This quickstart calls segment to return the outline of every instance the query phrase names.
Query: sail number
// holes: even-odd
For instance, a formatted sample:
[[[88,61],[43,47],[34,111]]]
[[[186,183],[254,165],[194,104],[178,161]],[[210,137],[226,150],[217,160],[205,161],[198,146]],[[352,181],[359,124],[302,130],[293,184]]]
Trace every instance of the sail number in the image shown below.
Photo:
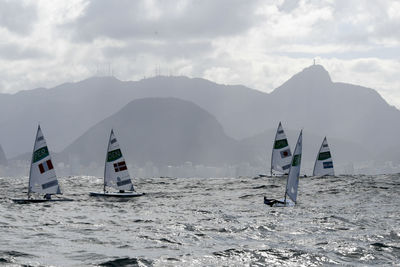
[[[47,146],[46,146],[44,147],[43,147],[35,151],[33,155],[32,163],[34,163],[42,159],[43,159],[49,155],[49,152]]]
[[[109,151],[107,157],[107,162],[111,162],[116,160],[122,157],[122,154],[120,149],[116,149],[116,150]]]

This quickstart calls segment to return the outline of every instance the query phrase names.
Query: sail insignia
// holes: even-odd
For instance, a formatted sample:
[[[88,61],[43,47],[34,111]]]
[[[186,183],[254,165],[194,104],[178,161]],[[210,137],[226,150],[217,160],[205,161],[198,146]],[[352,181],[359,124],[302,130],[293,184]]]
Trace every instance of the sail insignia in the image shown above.
[[[281,174],[287,174],[289,170],[290,167],[292,154],[286,136],[281,123],[280,121],[279,123],[274,141],[272,152],[271,161],[271,175],[275,172]]]
[[[325,137],[318,152],[314,167],[313,174],[313,176],[334,176],[334,169],[332,157],[330,149],[327,140],[327,138]]]
[[[28,194],[33,193],[56,194],[61,194],[61,190],[57,179],[53,163],[48,149],[47,144],[40,126],[38,126],[37,134],[35,140],[30,170]]]
[[[134,188],[128,170],[126,163],[121,150],[118,142],[112,129],[111,131],[107,151],[105,166],[104,177],[104,186],[112,187],[118,190],[129,191],[134,191]]]

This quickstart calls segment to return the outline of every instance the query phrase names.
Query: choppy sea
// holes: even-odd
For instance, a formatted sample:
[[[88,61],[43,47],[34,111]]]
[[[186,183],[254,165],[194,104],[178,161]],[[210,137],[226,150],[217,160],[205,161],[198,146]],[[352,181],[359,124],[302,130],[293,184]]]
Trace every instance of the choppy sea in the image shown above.
[[[138,192],[146,192],[145,196],[129,200],[105,199],[87,196],[90,191],[101,191],[102,181],[101,177],[60,177],[65,197],[74,198],[74,202],[58,202],[22,205],[11,203],[10,198],[25,197],[27,177],[0,177],[0,264],[15,266],[182,266],[304,266],[337,265],[359,266],[374,265],[400,265],[400,175],[361,176],[323,177],[301,178],[299,188],[298,203],[295,207],[273,208],[263,205],[263,196],[282,198],[286,181],[281,178],[167,178],[135,179],[134,183]]]

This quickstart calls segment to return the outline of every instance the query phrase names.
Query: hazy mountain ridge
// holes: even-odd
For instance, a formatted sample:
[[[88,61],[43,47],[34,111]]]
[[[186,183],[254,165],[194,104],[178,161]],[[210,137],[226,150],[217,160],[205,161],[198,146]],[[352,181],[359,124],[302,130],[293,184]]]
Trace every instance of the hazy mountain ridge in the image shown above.
[[[215,118],[205,110],[190,102],[174,98],[145,98],[132,101],[116,113],[93,126],[64,150],[59,153],[51,153],[55,163],[61,164],[60,171],[64,174],[101,174],[103,166],[110,128],[114,129],[129,164],[139,167],[147,165],[157,168],[159,174],[165,176],[169,174],[166,170],[169,166],[182,166],[188,163],[192,166],[208,166],[219,167],[224,166],[225,173],[230,169],[234,169],[233,173],[245,174],[250,173],[255,175],[259,172],[264,173],[268,171],[275,130],[272,129],[248,138],[238,141],[226,135],[222,127]],[[331,138],[329,142],[333,148],[334,162],[341,170],[353,160],[353,154],[347,154],[348,149],[359,155],[359,160],[368,160],[368,153],[364,148],[353,143]],[[323,136],[304,131],[303,172],[310,173]],[[286,129],[289,142],[293,151],[299,130]],[[26,153],[13,159],[14,162],[28,162],[32,154]],[[244,166],[245,170],[240,170],[240,166]]]
[[[245,140],[239,144],[239,152],[246,156],[240,157],[253,164],[260,163],[258,151],[264,151],[264,145],[272,143],[272,139],[263,141],[258,136],[266,132],[274,132],[279,121],[283,121],[285,129],[303,129],[307,132],[315,135],[315,145],[319,146],[321,137],[327,135],[329,140],[340,140],[337,144],[343,144],[337,154],[342,156],[336,160],[357,162],[379,158],[389,148],[399,144],[397,137],[400,133],[400,113],[395,107],[389,105],[375,90],[351,84],[332,82],[328,72],[321,65],[313,65],[300,72],[269,94],[260,92],[243,86],[220,85],[200,78],[174,77],[159,76],[134,82],[124,82],[112,77],[94,77],[75,83],[66,83],[51,89],[38,89],[22,92],[12,95],[0,94],[0,119],[0,140],[4,145],[5,152],[12,157],[19,153],[30,151],[37,124],[41,121],[50,148],[55,151],[59,151],[76,140],[94,125],[117,112],[124,106],[135,99],[151,97],[173,97],[192,102],[213,115],[222,126],[227,136]],[[260,140],[252,146],[248,139]],[[270,133],[263,138],[271,138]],[[266,155],[270,154],[267,147]]]
[[[0,127],[5,130],[0,133],[0,140],[8,140],[3,148],[12,156],[29,151],[31,146],[31,136],[35,134],[37,122],[41,122],[51,145],[57,151],[63,149],[93,125],[116,112],[130,101],[135,99],[149,97],[174,97],[193,102],[212,113],[220,121],[227,122],[222,124],[225,129],[235,125],[238,118],[243,122],[244,126],[254,119],[252,106],[255,102],[258,108],[262,107],[264,93],[241,86],[219,85],[206,80],[197,78],[191,79],[184,77],[164,77],[160,76],[135,82],[122,82],[112,77],[97,77],[74,83],[66,83],[51,89],[36,89],[11,95],[0,95],[0,103],[7,101],[7,105],[0,106]],[[232,127],[246,132],[253,128],[249,127]],[[13,116],[9,116],[10,110],[13,110]],[[250,117],[249,121],[243,118]]]

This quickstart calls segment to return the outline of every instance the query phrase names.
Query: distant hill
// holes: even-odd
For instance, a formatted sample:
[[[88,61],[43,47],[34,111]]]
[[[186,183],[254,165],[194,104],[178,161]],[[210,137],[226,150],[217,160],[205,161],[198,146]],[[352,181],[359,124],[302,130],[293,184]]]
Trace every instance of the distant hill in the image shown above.
[[[255,136],[238,141],[226,135],[222,127],[213,116],[193,103],[173,98],[145,98],[132,101],[118,112],[95,125],[60,153],[54,153],[56,162],[61,162],[71,165],[79,165],[82,170],[93,164],[101,169],[104,163],[105,153],[110,129],[114,128],[128,162],[137,166],[144,166],[149,162],[160,168],[170,165],[177,166],[190,162],[194,165],[219,166],[228,165],[238,166],[242,163],[247,163],[267,172],[270,162],[272,145],[276,130],[269,130]],[[328,138],[336,166],[345,165],[352,161],[354,155],[348,153],[349,150],[359,155],[359,160],[368,160],[369,156],[367,151],[357,144],[333,138]],[[310,173],[323,136],[304,131],[303,169],[305,173]],[[289,142],[293,150],[299,131],[287,129]]]
[[[242,163],[250,164],[263,172],[267,172],[270,166],[272,144],[275,134],[275,129],[268,130],[254,136],[238,141],[226,135],[222,127],[214,117],[206,111],[193,103],[174,98],[145,98],[132,101],[116,113],[93,126],[86,132],[60,153],[51,152],[55,163],[71,167],[67,169],[62,169],[60,173],[67,174],[71,172],[77,173],[98,174],[102,171],[110,129],[114,128],[128,163],[138,166],[145,166],[148,162],[160,169],[167,166],[178,166],[190,161],[193,165],[218,166],[238,166]],[[335,164],[340,169],[353,160],[353,155],[346,151],[352,151],[359,156],[359,160],[368,160],[369,156],[367,151],[362,147],[354,143],[327,137],[331,146]],[[323,136],[304,131],[303,173],[310,173]],[[25,153],[12,159],[13,164],[26,162],[26,166],[22,170],[28,168],[31,153]],[[299,131],[297,130],[286,129],[289,142],[293,150]]]
[[[121,82],[113,78],[94,78],[76,83],[66,83],[51,89],[45,89],[41,88],[28,91],[22,91],[12,95],[0,94],[0,126],[2,130],[0,133],[0,140],[7,140],[3,147],[10,156],[14,156],[31,150],[38,122],[40,122],[49,145],[52,149],[58,151],[64,148],[94,124],[115,112],[130,101],[124,94],[119,94]]]
[[[120,143],[123,152],[129,162],[142,166],[149,162],[159,165],[179,165],[189,161],[195,164],[206,164],[212,166],[217,166],[229,163],[234,165],[238,159],[236,154],[238,142],[227,136],[218,121],[210,114],[193,103],[173,98],[146,98],[132,101],[115,114],[105,119],[92,127],[57,156],[57,161],[74,162],[84,166],[94,163],[104,165],[107,144],[110,131],[113,128]]]

